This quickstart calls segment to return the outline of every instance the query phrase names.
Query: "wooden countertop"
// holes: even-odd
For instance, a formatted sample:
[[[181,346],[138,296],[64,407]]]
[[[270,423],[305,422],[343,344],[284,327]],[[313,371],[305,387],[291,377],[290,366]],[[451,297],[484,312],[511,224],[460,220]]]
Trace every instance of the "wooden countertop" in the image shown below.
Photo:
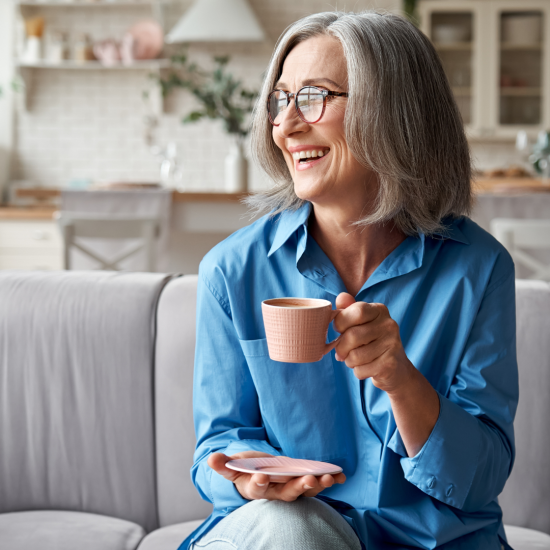
[[[248,193],[231,193],[209,192],[195,192],[197,193],[173,191],[173,198],[174,202],[237,202],[250,194]],[[20,189],[16,190],[16,196],[22,198],[33,198],[44,201],[51,200],[55,200],[61,193],[60,189],[46,188],[29,188],[25,189]]]
[[[536,193],[550,193],[550,182],[544,185],[541,179],[531,178],[477,178],[473,184],[475,192],[479,194],[506,194],[511,195],[515,194]]]
[[[542,180],[533,178],[477,178],[474,183],[474,189],[477,194],[513,195],[529,193],[550,193],[550,184],[543,184]],[[51,220],[58,207],[44,204],[35,206],[22,207],[16,206],[0,206],[0,221],[9,219],[16,220],[20,219],[33,220]],[[238,202],[249,195],[249,193],[221,193],[217,192],[207,193],[188,193],[173,191],[173,202],[178,203],[203,202],[222,203],[233,203]],[[21,189],[17,190],[17,197],[28,198],[32,197],[38,200],[50,201],[60,195],[60,189]]]
[[[33,206],[10,206],[6,205],[0,206],[0,220],[12,219],[13,220],[49,220],[53,219],[54,212],[60,209],[59,207],[46,204]],[[233,203],[238,202],[249,195],[249,193],[185,193],[173,191],[173,202],[178,203],[201,202],[224,203]],[[60,189],[54,189],[40,188],[32,189],[17,189],[16,196],[23,198],[33,198],[39,201],[51,201],[56,199],[60,194]]]
[[[49,206],[23,207],[11,206],[0,206],[0,220],[52,220],[55,212],[59,209],[57,207]]]

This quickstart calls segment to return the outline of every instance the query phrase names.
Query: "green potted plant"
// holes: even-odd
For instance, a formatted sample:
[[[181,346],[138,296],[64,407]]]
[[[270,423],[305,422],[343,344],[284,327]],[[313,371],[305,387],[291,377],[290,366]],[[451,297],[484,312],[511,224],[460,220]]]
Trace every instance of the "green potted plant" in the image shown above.
[[[234,137],[234,144],[225,161],[225,189],[229,192],[246,191],[247,185],[248,163],[243,153],[244,141],[249,131],[248,118],[259,92],[247,89],[227,69],[230,57],[214,57],[214,70],[206,71],[199,68],[196,63],[189,62],[187,55],[183,53],[172,57],[172,67],[166,76],[153,76],[161,87],[163,98],[176,89],[184,89],[191,93],[198,101],[200,108],[192,111],[183,116],[182,123],[189,124],[205,119],[221,120],[227,133]]]
[[[417,0],[403,0],[403,11],[406,17],[414,24],[418,27],[418,20],[416,11],[417,5]]]

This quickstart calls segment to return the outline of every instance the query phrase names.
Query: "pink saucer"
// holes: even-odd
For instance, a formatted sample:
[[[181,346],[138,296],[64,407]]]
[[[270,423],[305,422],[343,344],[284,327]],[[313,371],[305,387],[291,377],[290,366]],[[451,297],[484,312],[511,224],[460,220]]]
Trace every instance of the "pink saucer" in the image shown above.
[[[300,477],[306,475],[320,476],[326,474],[337,474],[343,471],[341,467],[329,463],[317,461],[301,459],[295,459],[282,456],[280,457],[250,458],[233,460],[226,463],[227,467],[236,471],[253,474],[258,473],[263,473],[272,477],[271,482],[285,483],[290,479],[294,477]]]

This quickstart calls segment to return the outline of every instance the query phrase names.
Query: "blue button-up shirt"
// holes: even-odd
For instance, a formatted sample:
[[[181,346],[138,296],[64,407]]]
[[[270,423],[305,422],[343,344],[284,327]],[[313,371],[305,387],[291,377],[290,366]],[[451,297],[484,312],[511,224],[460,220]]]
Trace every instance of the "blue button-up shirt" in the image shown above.
[[[202,497],[215,505],[213,515],[179,547],[187,548],[230,512],[246,503],[232,483],[210,469],[206,458],[217,451],[230,455],[248,450],[333,463],[342,467],[348,481],[324,490],[319,497],[340,512],[356,532],[366,549],[397,548],[499,550],[505,542],[501,510],[496,500],[512,468],[514,456],[513,422],[518,399],[518,384],[515,339],[515,293],[513,261],[502,246],[467,217],[450,222],[444,235],[408,237],[380,264],[355,297],[357,301],[384,303],[400,328],[401,339],[408,358],[436,389],[440,399],[440,415],[430,437],[416,456],[408,457],[396,425],[388,396],[368,379],[359,381],[343,362],[337,362],[333,351],[315,364],[276,363],[269,358],[260,303],[268,298],[293,296],[334,300],[347,289],[330,260],[308,232],[309,202],[301,209],[272,217],[266,216],[229,237],[206,255],[199,269],[196,353],[194,383],[194,414],[197,444],[191,476]],[[328,339],[337,337],[331,325]]]

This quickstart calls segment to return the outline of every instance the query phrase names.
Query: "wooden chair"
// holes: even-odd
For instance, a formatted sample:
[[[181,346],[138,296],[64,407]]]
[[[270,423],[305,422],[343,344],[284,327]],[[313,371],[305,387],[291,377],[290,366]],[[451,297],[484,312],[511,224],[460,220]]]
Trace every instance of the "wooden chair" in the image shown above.
[[[85,214],[66,212],[61,212],[57,216],[64,239],[64,269],[71,270],[71,249],[75,248],[99,263],[99,269],[121,271],[120,262],[142,251],[145,251],[145,260],[144,271],[155,272],[155,256],[154,251],[155,239],[160,233],[160,219],[148,217]],[[140,239],[140,243],[129,250],[124,251],[113,258],[108,259],[77,240],[79,238],[107,239],[111,240]]]
[[[531,220],[500,218],[496,218],[491,221],[491,233],[507,248],[516,264],[522,264],[528,268],[533,272],[526,278],[550,281],[550,266],[538,259],[523,249],[537,250],[541,250],[545,249],[550,251],[550,220],[543,219],[535,220]]]

